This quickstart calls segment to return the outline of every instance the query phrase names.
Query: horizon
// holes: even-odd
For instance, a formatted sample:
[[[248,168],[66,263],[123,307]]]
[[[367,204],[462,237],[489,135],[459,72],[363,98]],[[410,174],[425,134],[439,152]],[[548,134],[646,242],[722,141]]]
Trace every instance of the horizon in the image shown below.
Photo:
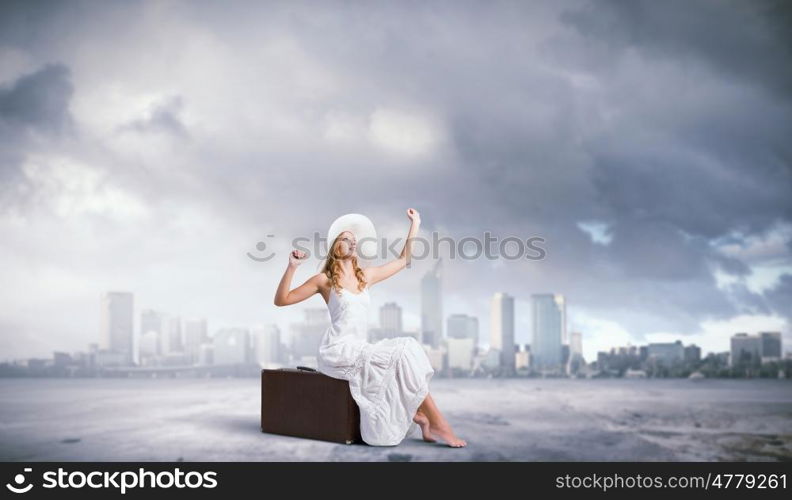
[[[188,316],[154,307],[138,307],[133,305],[133,335],[135,354],[136,359],[141,335],[140,322],[140,316],[145,311],[154,311],[165,315],[165,318],[178,318],[182,325],[189,320],[202,320],[207,322],[207,334],[210,340],[219,330],[239,328],[250,330],[259,327],[274,325],[281,331],[281,344],[288,345],[291,338],[291,322],[285,327],[277,322],[262,321],[254,324],[231,323],[212,326],[211,319],[200,315]],[[621,348],[634,346],[638,347],[661,342],[633,343],[629,341],[622,345],[615,345],[603,350],[586,349],[586,332],[580,332],[582,336],[583,356],[587,363],[591,363],[596,360],[598,352],[610,352]],[[700,348],[702,358],[712,355],[716,355],[730,352],[731,347],[728,343],[722,350],[707,350],[693,342],[686,342],[680,338],[666,341],[672,343],[679,341],[685,346],[694,345]],[[490,343],[484,341],[490,337],[489,332],[482,332],[481,325],[490,322],[474,316],[478,320],[479,328],[479,341],[475,346],[480,350],[485,351],[490,348]],[[81,348],[74,348],[66,350],[57,350],[52,352],[65,352],[71,354],[81,352],[89,352],[90,344],[100,344],[98,328],[95,342],[91,342]],[[0,362],[11,363],[33,359],[51,359],[41,355],[0,359]],[[371,318],[377,316],[379,308],[370,308],[369,328],[376,328],[380,326],[379,322],[372,322]],[[726,340],[730,343],[732,336],[743,333],[753,336],[760,335],[760,331],[732,332]],[[448,338],[446,328],[448,318],[454,314],[467,314],[465,313],[445,313],[443,339]],[[403,333],[420,332],[420,325],[410,327],[404,326]],[[326,309],[324,302],[322,306],[310,306],[306,305],[296,308],[302,311],[309,309]],[[105,291],[102,295],[116,293],[130,293],[135,296],[134,292],[119,289]],[[792,353],[792,349],[782,343],[782,359]],[[568,342],[572,333],[576,333],[576,330],[568,330],[566,334]],[[528,342],[514,343],[522,346],[531,345],[530,338]],[[507,292],[500,291],[493,294],[504,293],[510,295],[516,300],[517,298]],[[133,298],[133,304],[137,303]]]
[[[736,332],[780,331],[785,345],[792,346],[792,72],[786,11],[776,4],[689,2],[683,10],[669,3],[567,2],[410,3],[190,2],[60,2],[44,7],[28,2],[3,2],[0,11],[0,271],[5,286],[0,308],[0,353],[11,358],[46,355],[95,342],[99,332],[99,296],[108,289],[135,289],[136,304],[184,316],[204,316],[214,324],[295,323],[303,312],[297,308],[278,309],[271,302],[296,237],[324,233],[337,216],[352,212],[370,216],[380,238],[404,238],[410,225],[405,210],[414,207],[422,216],[421,235],[437,234],[457,242],[491,233],[499,239],[541,237],[546,254],[543,259],[453,259],[442,245],[444,313],[466,312],[479,318],[484,338],[492,293],[503,290],[515,297],[517,344],[530,343],[530,294],[554,289],[570,302],[568,330],[584,333],[584,352],[677,339],[715,353]],[[406,325],[420,325],[420,276],[433,262],[417,259],[415,266],[374,287],[372,309],[392,300],[403,306]],[[313,259],[295,273],[294,288],[312,271]],[[274,259],[260,263],[247,256],[271,253]]]

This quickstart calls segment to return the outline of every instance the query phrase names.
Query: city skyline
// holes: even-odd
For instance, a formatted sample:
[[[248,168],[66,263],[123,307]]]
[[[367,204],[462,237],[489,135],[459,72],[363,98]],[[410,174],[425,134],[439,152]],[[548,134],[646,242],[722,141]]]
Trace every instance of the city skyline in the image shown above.
[[[210,336],[206,318],[186,318],[146,307],[135,314],[133,292],[110,291],[103,294],[100,303],[100,327],[97,341],[89,346],[99,366],[175,366],[260,363],[265,367],[269,362],[279,366],[315,364],[315,350],[330,321],[326,308],[302,308],[304,321],[290,325],[292,333],[285,344],[278,325],[274,323],[216,328]],[[586,359],[582,332],[568,332],[566,325],[566,299],[560,294],[535,294],[531,296],[535,314],[532,336],[536,344],[511,343],[512,353],[503,349],[503,341],[514,336],[514,297],[499,291],[492,296],[492,314],[489,335],[491,343],[481,343],[478,317],[457,313],[449,314],[447,334],[435,344],[423,343],[433,365],[441,374],[446,368],[475,369],[474,357],[489,365],[499,366],[507,377],[515,374],[515,363],[527,365],[537,373],[569,373],[570,363],[591,362],[626,350],[634,351],[640,347],[642,353],[669,361],[703,359],[701,347],[694,344],[684,346],[679,339],[673,342],[642,345],[613,346]],[[749,360],[781,360],[789,358],[792,352],[783,349],[782,332],[731,333],[729,349],[703,353],[707,356],[728,356],[729,366],[734,366],[739,357],[747,355]],[[396,302],[388,302],[379,308],[379,323],[368,323],[369,342],[395,336],[412,335],[416,338],[427,337],[419,330],[412,331],[402,327],[402,309]],[[135,328],[130,320],[140,314],[139,328]],[[54,351],[54,359],[69,353]],[[73,350],[74,355],[80,355],[82,351]],[[491,357],[494,348],[497,359]]]
[[[96,299],[104,290],[134,290],[141,303],[185,316],[207,316],[216,327],[276,320],[284,325],[301,319],[299,308],[277,309],[271,300],[296,238],[325,233],[338,215],[364,213],[390,243],[408,234],[407,207],[422,214],[421,236],[436,234],[473,249],[488,233],[498,238],[497,258],[454,259],[447,244],[441,244],[446,313],[471,313],[486,323],[492,294],[502,290],[516,298],[516,343],[528,343],[532,293],[562,293],[571,303],[569,330],[585,332],[584,349],[682,339],[708,350],[722,349],[732,332],[781,331],[785,345],[792,345],[792,173],[788,140],[792,126],[787,18],[758,3],[693,1],[683,10],[672,2],[571,1],[457,3],[238,2],[232,9],[214,2],[101,2],[86,10],[64,1],[43,9],[29,2],[0,3],[0,271],[5,288],[0,307],[0,357],[39,356],[96,340]],[[418,280],[435,262],[414,258],[409,269],[371,289],[375,306],[394,301],[403,306],[406,329],[422,324]],[[517,239],[543,238],[544,259],[510,259]],[[307,279],[318,262],[314,255],[295,275],[295,286]],[[276,256],[263,263],[247,254]]]

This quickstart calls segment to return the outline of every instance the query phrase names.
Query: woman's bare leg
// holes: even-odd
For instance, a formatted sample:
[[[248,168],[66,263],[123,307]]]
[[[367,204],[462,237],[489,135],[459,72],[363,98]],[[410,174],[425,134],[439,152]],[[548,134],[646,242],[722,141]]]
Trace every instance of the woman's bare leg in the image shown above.
[[[435,440],[431,438],[435,436],[443,440],[451,447],[462,447],[466,446],[466,442],[455,435],[450,425],[441,413],[430,394],[429,393],[417,411],[415,422],[419,424],[424,432],[424,440]],[[427,430],[421,423],[424,418],[429,421]],[[430,439],[426,439],[428,433]]]
[[[436,440],[432,435],[430,429],[430,421],[420,408],[417,411],[413,421],[419,425],[421,429],[424,441],[431,442],[435,442]]]

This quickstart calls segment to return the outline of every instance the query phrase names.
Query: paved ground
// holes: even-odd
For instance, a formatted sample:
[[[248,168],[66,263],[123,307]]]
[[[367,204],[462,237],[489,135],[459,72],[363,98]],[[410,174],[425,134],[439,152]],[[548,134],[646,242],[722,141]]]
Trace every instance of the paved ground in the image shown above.
[[[353,461],[407,460],[420,461],[561,461],[792,460],[792,381],[782,380],[462,380],[434,379],[431,386],[435,400],[469,447],[453,449],[411,437],[395,447],[373,447],[365,445],[343,445],[260,433],[259,426],[260,397],[258,379],[181,379],[161,380],[109,379],[0,379],[0,459],[7,461],[321,461],[330,460]]]

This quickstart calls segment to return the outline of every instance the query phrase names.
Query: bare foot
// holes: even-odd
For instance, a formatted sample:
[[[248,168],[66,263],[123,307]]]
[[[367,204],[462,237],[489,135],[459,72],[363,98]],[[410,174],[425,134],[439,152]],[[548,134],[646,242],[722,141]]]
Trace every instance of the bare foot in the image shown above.
[[[413,421],[419,425],[421,429],[424,441],[431,442],[437,442],[432,436],[430,429],[430,423],[427,417],[421,412],[417,412],[415,417],[414,417]]]
[[[429,431],[435,436],[436,436],[446,443],[449,447],[463,447],[467,445],[466,441],[456,436],[448,425],[446,425],[434,427],[435,426],[430,426]]]

